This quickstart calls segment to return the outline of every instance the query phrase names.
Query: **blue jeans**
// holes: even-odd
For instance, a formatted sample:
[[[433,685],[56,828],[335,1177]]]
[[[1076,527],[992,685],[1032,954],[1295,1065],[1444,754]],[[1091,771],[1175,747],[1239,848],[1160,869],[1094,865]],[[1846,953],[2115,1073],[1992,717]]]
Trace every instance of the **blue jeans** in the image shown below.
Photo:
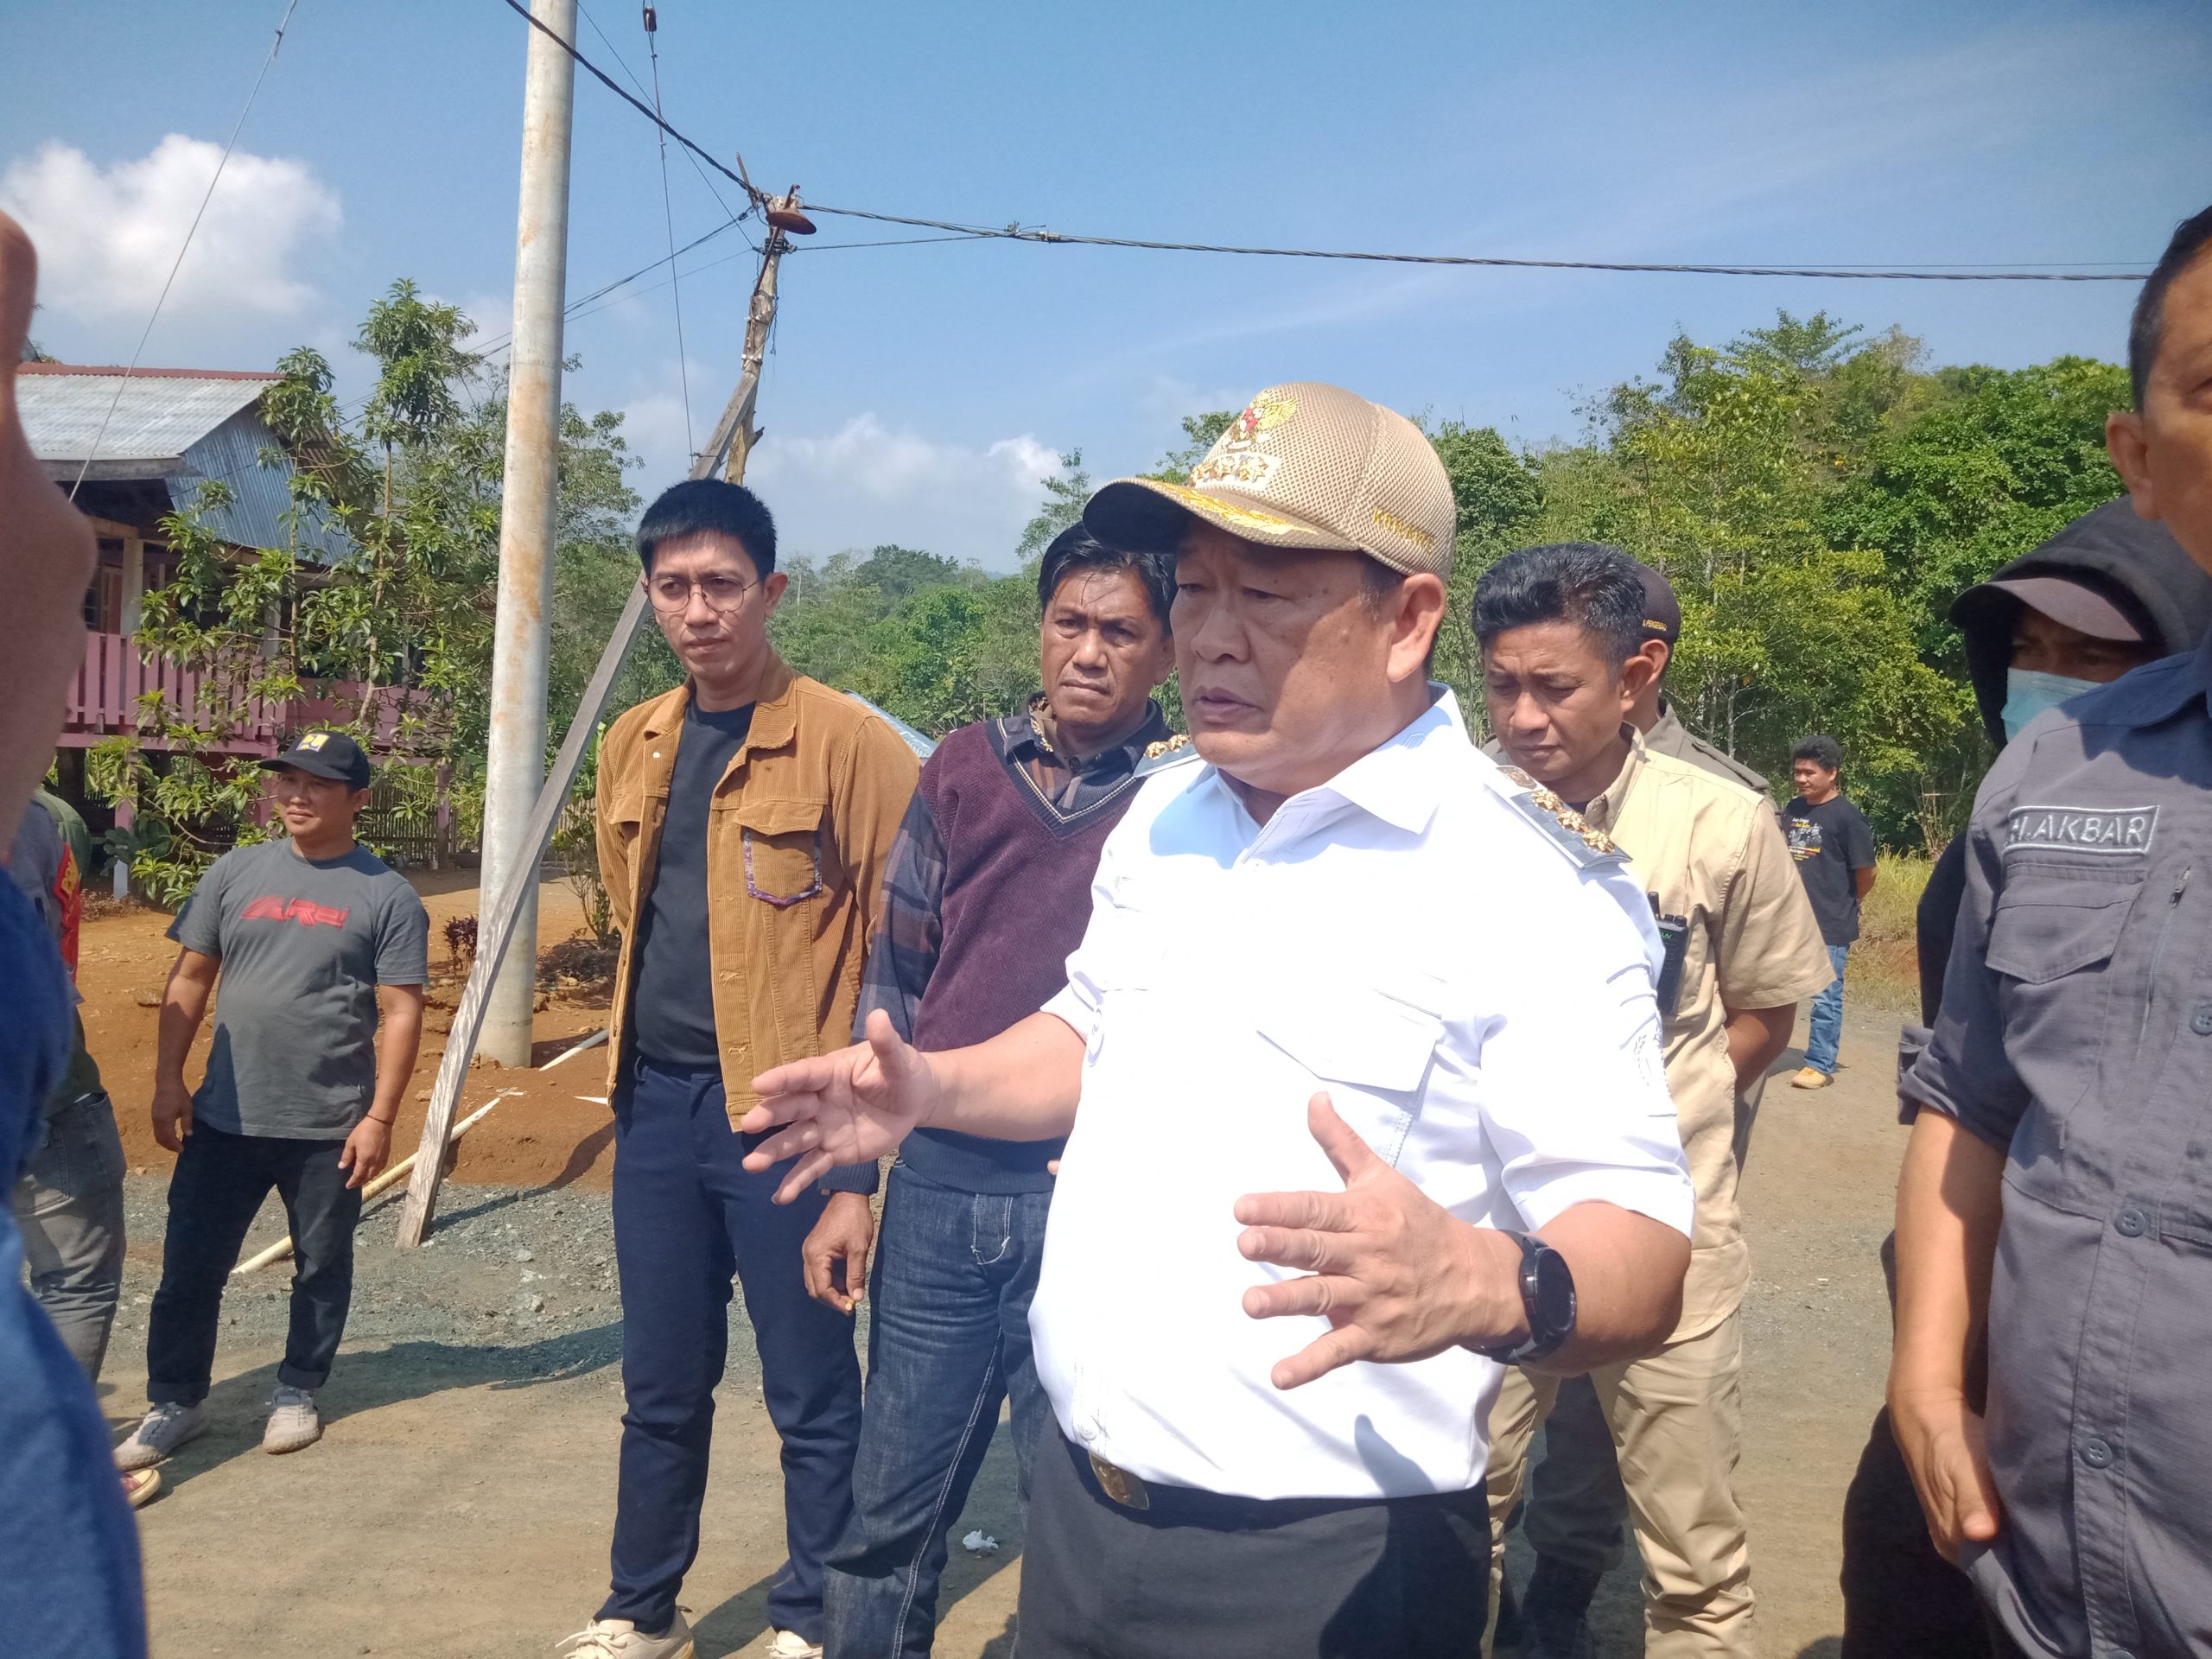
[[[1832,983],[1816,995],[1810,1009],[1808,1035],[1804,1060],[1806,1066],[1832,1076],[1836,1068],[1841,1027],[1844,993],[1844,975],[1849,946],[1831,944],[1826,947],[1835,977]]]
[[[741,1160],[756,1140],[730,1126],[718,1073],[664,1071],[640,1060],[617,1096],[613,1214],[623,1312],[623,1425],[610,1593],[597,1617],[630,1619],[648,1633],[668,1630],[683,1578],[696,1557],[708,1473],[715,1388],[724,1376],[733,1274],[741,1285],[760,1360],[764,1404],[781,1438],[788,1560],[768,1594],[766,1613],[773,1625],[821,1641],[823,1559],[844,1530],[850,1513],[852,1463],[861,1429],[861,1379],[850,1319],[806,1294],[800,1246],[827,1205],[818,1190],[779,1206],[771,1198],[787,1169],[748,1173]]]
[[[959,1516],[997,1424],[1001,1403],[1010,1395],[1020,1494],[1026,1503],[1033,1459],[1050,1411],[1035,1373],[1027,1318],[1040,1266],[1051,1193],[973,1194],[934,1184],[899,1165],[890,1175],[874,1264],[867,1408],[854,1477],[854,1519],[832,1559],[827,1583],[828,1659],[897,1659],[931,1653],[949,1532]]]

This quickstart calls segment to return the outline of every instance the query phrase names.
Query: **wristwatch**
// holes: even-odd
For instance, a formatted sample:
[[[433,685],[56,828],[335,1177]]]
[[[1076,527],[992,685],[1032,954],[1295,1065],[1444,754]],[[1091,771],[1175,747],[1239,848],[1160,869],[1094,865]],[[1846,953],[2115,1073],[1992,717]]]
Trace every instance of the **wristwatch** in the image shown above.
[[[1517,1243],[1522,1253],[1519,1283],[1529,1333],[1519,1343],[1488,1347],[1474,1346],[1474,1351],[1501,1364],[1520,1364],[1540,1360],[1557,1351],[1574,1335],[1578,1300],[1567,1259],[1542,1242],[1524,1234],[1509,1231],[1505,1235]]]

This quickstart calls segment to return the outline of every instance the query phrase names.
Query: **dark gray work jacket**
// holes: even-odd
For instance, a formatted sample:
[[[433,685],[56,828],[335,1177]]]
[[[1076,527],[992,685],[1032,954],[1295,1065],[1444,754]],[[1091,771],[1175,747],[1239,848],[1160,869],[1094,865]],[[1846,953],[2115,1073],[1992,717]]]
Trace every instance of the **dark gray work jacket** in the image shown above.
[[[1980,791],[1969,833],[1967,883],[1936,1027],[1904,1089],[2009,1154],[1990,1310],[1988,1448],[2005,1516],[1997,1540],[1964,1556],[1978,1588],[2027,1653],[2091,1659],[2175,1659],[2212,1653],[2212,639],[2196,652],[2151,664],[2039,718],[2005,747]]]

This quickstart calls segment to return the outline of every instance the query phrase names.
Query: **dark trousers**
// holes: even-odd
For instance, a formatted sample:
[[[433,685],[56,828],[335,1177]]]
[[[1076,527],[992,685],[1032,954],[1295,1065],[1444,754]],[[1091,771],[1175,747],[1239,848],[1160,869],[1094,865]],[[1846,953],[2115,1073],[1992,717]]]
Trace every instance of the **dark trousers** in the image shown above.
[[[1885,1408],[1878,1414],[1845,1498],[1841,1582],[1845,1608],[1840,1659],[1983,1659],[2012,1651],[2009,1643],[1994,1643],[1970,1580],[1937,1553]]]
[[[861,1385],[851,1320],[806,1294],[800,1246],[827,1204],[816,1191],[785,1206],[771,1202],[785,1167],[751,1174],[741,1163],[753,1140],[731,1128],[718,1073],[662,1071],[641,1060],[617,1099],[613,1213],[624,1313],[623,1378],[626,1400],[609,1595],[598,1617],[628,1618],[650,1633],[668,1629],[682,1580],[697,1554],[716,1388],[724,1374],[733,1274],[741,1287],[760,1358],[766,1408],[781,1438],[788,1559],[766,1600],[772,1624],[821,1641],[823,1560],[849,1521],[852,1466],[861,1425]]]
[[[1255,1501],[1153,1486],[1148,1510],[1131,1510],[1105,1496],[1081,1452],[1057,1435],[1039,1447],[1020,1590],[1020,1659],[1465,1659],[1478,1649],[1485,1621],[1489,1525],[1485,1491],[1373,1502]]]
[[[276,1373],[280,1382],[303,1389],[319,1389],[327,1379],[350,1308],[355,1230],[363,1205],[359,1188],[349,1188],[339,1162],[343,1140],[297,1140],[228,1134],[196,1121],[180,1153],[169,1186],[162,1280],[151,1306],[148,1340],[148,1398],[155,1403],[199,1404],[209,1392],[224,1286],[255,1217],[272,1187],[281,1197],[293,1243],[295,1266],[285,1357]]]
[[[826,1589],[829,1659],[903,1659],[931,1653],[949,1533],[960,1515],[1009,1394],[1021,1494],[1027,1498],[1035,1446],[1049,1415],[1032,1356],[1027,1314],[1038,1280],[1051,1193],[971,1194],[935,1184],[899,1165],[891,1173],[874,1256],[866,1410],[854,1476],[854,1518],[830,1565]]]

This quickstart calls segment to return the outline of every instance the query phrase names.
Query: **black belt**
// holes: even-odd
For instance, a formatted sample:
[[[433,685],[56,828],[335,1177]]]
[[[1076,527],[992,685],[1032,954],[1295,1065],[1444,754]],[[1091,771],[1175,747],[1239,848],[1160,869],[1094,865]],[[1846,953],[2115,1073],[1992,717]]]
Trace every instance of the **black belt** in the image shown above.
[[[1061,1436],[1081,1483],[1098,1497],[1154,1524],[1187,1524],[1224,1529],[1253,1529],[1386,1503],[1473,1507],[1486,1516],[1488,1501],[1484,1489],[1399,1498],[1260,1498],[1229,1495],[1146,1480]]]

